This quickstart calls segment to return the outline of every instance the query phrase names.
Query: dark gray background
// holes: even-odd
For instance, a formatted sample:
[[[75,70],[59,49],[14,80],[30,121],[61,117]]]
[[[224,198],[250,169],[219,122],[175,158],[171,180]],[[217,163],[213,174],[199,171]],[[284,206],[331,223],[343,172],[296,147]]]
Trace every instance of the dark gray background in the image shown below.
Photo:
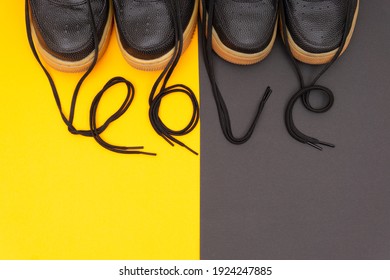
[[[211,94],[209,81],[201,60],[201,259],[390,259],[390,35],[390,6],[387,0],[361,1],[359,18],[352,41],[347,51],[318,83],[329,87],[334,91],[336,98],[334,107],[326,114],[314,114],[304,109],[299,101],[295,107],[294,114],[297,126],[309,135],[337,144],[336,149],[326,148],[321,152],[294,140],[286,131],[283,119],[285,106],[289,98],[299,87],[296,75],[279,38],[269,58],[259,64],[245,67],[233,65],[216,58],[216,69],[219,85],[230,111],[235,135],[242,135],[254,113],[256,105],[266,86],[270,85],[273,91],[251,140],[245,145],[235,146],[227,142],[221,132],[215,104]],[[304,71],[306,78],[312,77],[319,68],[307,66]],[[321,97],[317,94],[313,100],[320,103]]]

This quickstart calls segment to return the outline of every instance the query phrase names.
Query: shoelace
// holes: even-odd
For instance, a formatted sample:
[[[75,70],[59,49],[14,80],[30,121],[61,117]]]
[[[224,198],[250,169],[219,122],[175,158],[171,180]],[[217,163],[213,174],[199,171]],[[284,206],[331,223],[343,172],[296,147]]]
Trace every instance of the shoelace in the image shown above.
[[[65,113],[63,112],[59,94],[53,79],[48,71],[41,61],[34,45],[32,37],[30,22],[30,17],[29,0],[25,0],[25,5],[26,27],[29,44],[32,51],[36,59],[45,73],[49,82],[58,108],[62,118],[70,133],[87,137],[92,137],[103,147],[113,152],[125,154],[139,154],[155,156],[157,154],[141,151],[144,146],[136,146],[132,147],[126,146],[120,146],[111,144],[102,139],[100,135],[109,125],[123,115],[127,110],[133,101],[135,92],[133,84],[124,78],[122,77],[115,77],[108,81],[102,89],[95,97],[91,105],[89,118],[90,128],[89,130],[81,130],[76,128],[73,124],[78,94],[84,82],[94,68],[98,59],[99,47],[97,31],[96,25],[92,10],[91,0],[87,0],[88,8],[90,16],[90,23],[92,27],[94,44],[94,57],[93,62],[77,83],[73,94],[70,108],[69,117],[66,117]],[[127,94],[125,99],[119,109],[105,121],[103,125],[97,127],[96,119],[96,115],[99,103],[105,92],[111,87],[124,82],[127,88]]]
[[[215,0],[209,0],[208,11],[206,13],[206,0],[202,0],[202,29],[201,27],[202,47],[206,69],[211,83],[213,95],[216,103],[221,128],[225,137],[230,143],[238,145],[243,144],[249,140],[252,135],[257,124],[260,116],[267,101],[272,92],[271,88],[267,87],[263,96],[257,108],[257,112],[246,133],[241,137],[236,137],[233,135],[229,113],[226,105],[216,81],[213,58],[212,43],[212,26],[214,15]]]
[[[308,86],[306,86],[303,77],[301,70],[291,51],[287,37],[288,36],[284,8],[284,0],[280,0],[280,11],[282,23],[282,29],[284,41],[285,41],[286,49],[292,61],[300,82],[300,89],[292,96],[287,105],[285,112],[285,122],[288,132],[293,138],[302,143],[307,144],[319,150],[324,150],[320,145],[334,148],[335,144],[328,143],[309,136],[301,132],[295,125],[293,118],[293,109],[298,99],[301,99],[305,108],[314,113],[323,113],[328,111],[334,104],[334,94],[329,88],[316,84],[321,77],[333,64],[337,60],[343,49],[346,43],[347,37],[352,24],[353,15],[352,13],[353,4],[351,0],[347,0],[347,14],[341,43],[338,50],[333,57],[322,69]],[[313,90],[326,95],[328,102],[322,107],[314,108],[309,101],[310,94]]]
[[[168,64],[157,79],[152,88],[149,98],[149,106],[150,104],[149,115],[150,121],[155,131],[173,147],[175,143],[187,149],[196,155],[198,155],[198,153],[177,139],[176,136],[183,136],[191,132],[197,125],[199,121],[199,105],[196,97],[193,91],[188,87],[182,84],[178,84],[167,87],[167,84],[179,61],[183,50],[183,29],[181,21],[181,17],[179,4],[177,0],[171,0],[169,3],[169,8],[173,21],[175,33],[175,42],[174,53]],[[187,95],[191,100],[193,108],[192,116],[187,126],[180,130],[173,130],[169,128],[164,124],[159,115],[159,109],[163,98],[172,93],[182,93]]]

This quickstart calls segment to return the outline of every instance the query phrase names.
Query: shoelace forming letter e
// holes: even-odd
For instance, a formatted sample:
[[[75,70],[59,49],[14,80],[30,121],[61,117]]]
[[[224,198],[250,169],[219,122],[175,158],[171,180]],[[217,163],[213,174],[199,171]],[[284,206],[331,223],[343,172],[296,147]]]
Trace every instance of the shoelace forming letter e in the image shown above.
[[[351,12],[353,4],[351,0],[347,0],[347,14],[341,43],[332,60],[327,63],[308,86],[306,86],[303,77],[302,72],[295,58],[293,57],[287,37],[287,31],[286,20],[284,10],[284,0],[280,0],[280,12],[282,24],[282,29],[284,41],[285,41],[286,49],[292,61],[300,82],[300,89],[290,98],[285,111],[285,121],[286,127],[289,133],[293,138],[302,143],[307,144],[319,150],[323,149],[320,145],[326,146],[334,148],[335,144],[328,143],[309,136],[301,132],[295,125],[293,118],[293,107],[300,98],[305,108],[314,113],[323,113],[328,111],[334,104],[334,93],[328,88],[320,85],[316,85],[317,82],[321,77],[333,64],[337,60],[343,49],[346,43],[348,32],[351,27],[353,16]],[[316,108],[311,105],[309,100],[310,94],[314,90],[326,95],[329,101],[322,107]]]

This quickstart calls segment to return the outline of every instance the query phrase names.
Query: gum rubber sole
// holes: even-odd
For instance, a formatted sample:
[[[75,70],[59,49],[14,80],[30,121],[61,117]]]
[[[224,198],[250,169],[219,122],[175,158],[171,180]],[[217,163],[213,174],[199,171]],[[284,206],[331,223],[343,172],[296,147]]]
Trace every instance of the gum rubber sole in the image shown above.
[[[62,60],[54,56],[46,51],[39,42],[36,33],[35,28],[32,22],[31,8],[30,10],[30,22],[32,34],[33,42],[44,61],[50,66],[55,69],[62,72],[82,72],[88,69],[92,65],[95,55],[95,51],[91,52],[88,56],[81,60],[77,61],[68,61]],[[99,44],[99,53],[98,60],[102,57],[108,46],[113,24],[113,7],[111,1],[109,1],[109,10],[108,19],[105,27],[103,33],[101,40]]]
[[[290,33],[287,28],[288,43],[289,41],[290,48],[293,55],[296,59],[304,63],[309,64],[316,65],[325,64],[331,61],[335,54],[337,53],[338,49],[333,50],[329,52],[323,53],[314,53],[308,52],[304,50],[300,47],[298,45],[293,39]],[[356,25],[359,8],[360,0],[358,0],[351,28],[347,37],[345,45],[340,55],[341,56],[345,51],[349,45]],[[280,21],[280,28],[282,28],[281,19]]]
[[[265,59],[270,53],[273,47],[276,37],[278,28],[276,23],[275,25],[273,34],[270,42],[265,49],[260,52],[251,54],[244,53],[236,51],[226,46],[220,39],[214,27],[212,29],[212,47],[215,52],[219,56],[223,59],[231,63],[241,65],[249,65],[257,63]],[[203,8],[201,3],[200,8],[200,13],[202,16],[202,10]],[[278,22],[278,19],[275,21]]]
[[[123,56],[128,63],[133,67],[139,70],[148,71],[153,71],[160,70],[166,67],[172,57],[174,53],[174,48],[169,51],[169,52],[158,58],[150,60],[146,60],[137,58],[129,54],[124,48],[121,42],[119,35],[118,28],[116,22],[115,23],[116,35],[119,47]],[[190,44],[196,27],[198,10],[199,0],[195,0],[195,6],[188,25],[183,34],[183,48],[182,52],[183,54]]]

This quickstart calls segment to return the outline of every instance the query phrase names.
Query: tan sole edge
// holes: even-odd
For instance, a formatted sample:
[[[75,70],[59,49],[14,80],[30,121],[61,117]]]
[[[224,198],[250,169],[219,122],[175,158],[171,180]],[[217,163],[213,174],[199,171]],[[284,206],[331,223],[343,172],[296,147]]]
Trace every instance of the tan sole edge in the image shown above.
[[[53,56],[45,50],[39,42],[38,38],[31,19],[31,13],[30,15],[30,22],[32,33],[33,40],[34,44],[44,61],[51,67],[59,71],[64,72],[81,72],[85,71],[90,67],[93,62],[95,54],[94,51],[82,60],[73,62],[65,61]],[[102,38],[99,44],[99,53],[98,60],[102,57],[108,46],[113,24],[113,7],[111,1],[109,1],[109,11],[108,20],[104,29],[103,33]]]
[[[115,22],[116,35],[119,47],[123,56],[128,63],[133,67],[139,70],[148,71],[155,71],[160,70],[166,67],[172,57],[174,53],[174,48],[164,55],[156,59],[150,60],[146,60],[140,59],[130,55],[124,48],[119,37],[119,34],[117,26],[116,21]],[[199,0],[195,0],[195,6],[188,25],[183,34],[183,47],[182,54],[189,46],[196,28]]]
[[[300,61],[304,63],[315,65],[325,64],[331,61],[334,56],[337,53],[338,49],[333,50],[329,52],[323,53],[311,53],[304,50],[296,44],[291,35],[287,29],[287,34],[290,47],[292,53],[295,58]],[[357,5],[352,24],[350,31],[347,37],[346,42],[340,56],[343,54],[349,45],[356,25],[359,8],[360,1],[358,0]]]
[[[274,31],[270,42],[265,49],[257,53],[249,54],[238,52],[226,46],[220,39],[215,29],[212,27],[212,47],[215,52],[219,56],[223,59],[231,63],[241,65],[249,65],[257,63],[265,59],[270,53],[273,47],[277,34],[277,30],[278,28],[276,23],[275,25]],[[200,15],[202,15],[203,8],[201,3],[200,6]]]

